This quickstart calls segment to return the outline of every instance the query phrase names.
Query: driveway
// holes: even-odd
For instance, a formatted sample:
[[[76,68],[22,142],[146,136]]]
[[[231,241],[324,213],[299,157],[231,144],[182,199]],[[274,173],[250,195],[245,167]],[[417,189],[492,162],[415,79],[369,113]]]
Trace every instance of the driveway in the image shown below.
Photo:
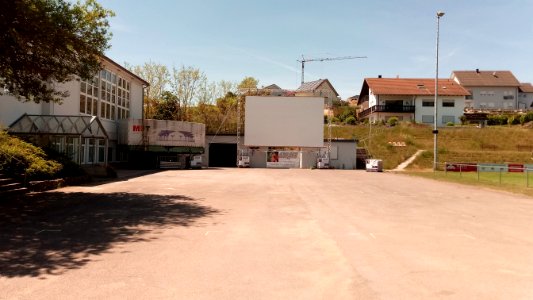
[[[166,171],[120,181],[91,186],[70,187],[31,196],[16,203],[0,201],[0,299],[532,299],[533,293],[533,199],[525,196],[389,173],[368,173],[361,171],[335,170],[207,169]]]

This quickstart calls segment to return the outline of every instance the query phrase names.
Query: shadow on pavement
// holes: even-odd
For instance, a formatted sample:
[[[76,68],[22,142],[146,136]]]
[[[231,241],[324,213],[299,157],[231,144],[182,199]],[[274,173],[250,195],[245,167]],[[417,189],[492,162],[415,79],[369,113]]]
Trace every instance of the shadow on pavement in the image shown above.
[[[201,219],[221,212],[216,209],[200,205],[193,199],[185,196],[118,193],[71,193],[51,192],[31,195],[12,201],[0,201],[0,277],[37,276],[48,274],[60,274],[70,269],[77,269],[91,261],[91,256],[105,252],[118,243],[146,241],[151,240],[147,234],[156,230],[176,226],[191,226]]]

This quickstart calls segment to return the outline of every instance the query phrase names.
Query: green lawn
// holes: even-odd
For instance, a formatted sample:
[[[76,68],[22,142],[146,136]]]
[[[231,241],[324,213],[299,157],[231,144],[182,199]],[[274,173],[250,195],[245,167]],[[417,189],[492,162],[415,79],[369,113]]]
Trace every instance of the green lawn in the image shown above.
[[[447,181],[470,185],[487,187],[506,191],[525,194],[529,196],[533,196],[533,171],[530,171],[526,173],[492,172],[443,172],[445,171],[430,172],[410,171],[406,174],[439,180]]]

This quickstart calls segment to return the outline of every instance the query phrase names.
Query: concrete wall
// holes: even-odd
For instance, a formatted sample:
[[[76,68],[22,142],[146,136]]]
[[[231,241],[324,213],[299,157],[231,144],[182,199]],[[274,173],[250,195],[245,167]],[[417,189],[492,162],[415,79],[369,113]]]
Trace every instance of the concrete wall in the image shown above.
[[[337,154],[336,159],[330,160],[330,165],[336,169],[347,169],[352,170],[356,168],[356,153],[357,143],[354,141],[332,141],[332,146],[337,147]]]
[[[478,109],[482,108],[495,109],[515,109],[519,107],[517,106],[518,100],[518,88],[514,87],[465,87],[472,95],[472,99],[467,102],[470,103],[470,107]],[[504,100],[502,97],[511,95],[515,98],[508,100]]]
[[[533,109],[533,93],[519,93],[518,98],[518,109]]]

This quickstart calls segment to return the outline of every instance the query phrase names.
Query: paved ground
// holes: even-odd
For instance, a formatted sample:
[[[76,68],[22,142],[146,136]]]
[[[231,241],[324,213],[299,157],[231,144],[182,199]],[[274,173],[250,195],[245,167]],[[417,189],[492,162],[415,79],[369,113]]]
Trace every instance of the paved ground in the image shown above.
[[[533,299],[533,198],[388,173],[331,170],[208,169],[210,170],[167,171],[116,182],[84,187],[69,187],[29,198],[17,204],[4,202],[0,204],[0,299]]]

